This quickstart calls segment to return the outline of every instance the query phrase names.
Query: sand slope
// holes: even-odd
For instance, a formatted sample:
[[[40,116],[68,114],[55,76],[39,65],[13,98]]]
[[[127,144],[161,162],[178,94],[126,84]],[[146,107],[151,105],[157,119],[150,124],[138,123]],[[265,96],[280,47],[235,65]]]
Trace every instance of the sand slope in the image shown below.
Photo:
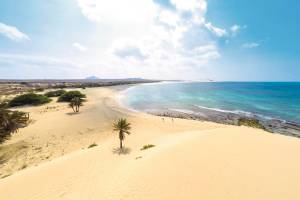
[[[4,163],[0,165],[0,178],[11,174],[25,167],[29,167],[61,156],[82,148],[85,148],[94,142],[103,141],[106,137],[111,135],[111,125],[114,120],[127,114],[120,108],[115,106],[115,101],[113,101],[113,97],[117,88],[110,89],[102,88],[94,88],[81,91],[87,94],[87,99],[79,114],[74,114],[66,103],[57,103],[55,98],[51,103],[41,106],[33,107],[17,108],[29,113],[33,122],[27,127],[22,129],[3,145],[0,145],[0,164],[3,159]]]
[[[274,134],[251,128],[227,126],[218,124],[177,119],[173,122],[169,119],[162,120],[161,118],[137,113],[131,113],[118,108],[115,103],[105,106],[127,116],[133,127],[132,135],[127,137],[125,142],[126,150],[120,154],[117,148],[118,144],[117,136],[113,135],[104,140],[99,142],[97,147],[79,150],[51,161],[21,171],[11,176],[0,180],[0,199],[18,200],[59,199],[73,200],[90,199],[126,199],[130,200],[151,199],[173,199],[215,199],[230,200],[251,199],[293,200],[299,199],[300,193],[300,159],[298,155],[300,151],[300,139]],[[144,151],[139,150],[145,144],[155,144],[155,147]]]

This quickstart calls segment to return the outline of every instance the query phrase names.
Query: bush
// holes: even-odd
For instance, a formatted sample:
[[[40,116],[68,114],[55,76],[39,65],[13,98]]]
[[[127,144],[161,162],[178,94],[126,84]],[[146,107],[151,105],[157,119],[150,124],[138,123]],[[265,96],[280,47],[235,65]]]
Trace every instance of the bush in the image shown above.
[[[81,99],[87,98],[86,97],[86,95],[81,93],[80,91],[71,91],[67,92],[62,95],[58,98],[58,102],[72,102],[70,101],[76,97],[77,97]]]
[[[27,105],[39,105],[43,104],[48,103],[52,100],[50,99],[46,96],[33,93],[28,93],[26,94],[25,94],[17,96],[10,101],[8,105],[11,107]]]
[[[144,150],[155,147],[155,145],[151,144],[146,144],[148,145],[144,145],[140,150]]]
[[[88,148],[92,148],[98,146],[96,143],[94,143],[90,145],[89,144]]]
[[[27,126],[29,122],[29,114],[24,112],[7,110],[6,108],[2,107],[0,107],[0,143],[4,142],[7,139],[12,135],[10,134],[17,132],[19,128],[21,128]]]
[[[53,91],[50,91],[46,93],[45,92],[45,96],[50,97],[58,97],[66,93],[66,91],[64,90],[57,90]]]
[[[265,129],[263,125],[260,124],[259,120],[255,119],[245,118],[240,118],[238,121],[238,125],[241,126],[245,126],[261,129]]]

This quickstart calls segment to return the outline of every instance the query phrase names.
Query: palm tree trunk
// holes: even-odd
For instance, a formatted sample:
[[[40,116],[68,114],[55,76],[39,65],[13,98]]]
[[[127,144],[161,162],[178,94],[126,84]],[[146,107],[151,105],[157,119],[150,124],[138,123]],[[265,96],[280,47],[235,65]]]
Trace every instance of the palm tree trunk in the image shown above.
[[[122,141],[121,139],[120,141],[120,149],[122,149],[123,148]]]

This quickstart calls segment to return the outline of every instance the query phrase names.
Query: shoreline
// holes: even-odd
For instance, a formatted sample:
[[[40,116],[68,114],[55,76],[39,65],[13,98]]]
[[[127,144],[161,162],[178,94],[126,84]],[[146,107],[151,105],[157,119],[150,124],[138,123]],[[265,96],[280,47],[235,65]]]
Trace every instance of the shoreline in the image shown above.
[[[145,112],[156,116],[175,118],[195,120],[198,121],[204,121],[218,123],[222,124],[229,125],[239,126],[237,122],[241,119],[258,120],[261,125],[263,126],[266,131],[273,133],[300,138],[300,124],[293,123],[288,121],[286,122],[279,120],[275,119],[271,120],[262,120],[258,117],[251,117],[235,114],[231,114],[219,112],[216,112],[212,114],[207,112],[202,112],[206,114],[204,115],[201,113],[190,113],[172,110],[164,109],[152,111]]]
[[[88,199],[92,200],[103,199],[145,200],[188,199],[222,199],[226,200],[239,199],[252,199],[263,200],[267,197],[274,200],[296,200],[299,196],[300,160],[298,154],[300,150],[300,143],[298,139],[243,126],[233,126],[204,121],[163,118],[140,112],[131,112],[117,103],[117,94],[123,87],[100,88],[86,89],[88,100],[77,115],[69,115],[70,109],[61,105],[54,110],[47,110],[45,106],[30,108],[23,108],[31,111],[36,122],[14,135],[10,142],[23,141],[27,142],[26,154],[16,155],[12,158],[19,162],[8,162],[9,167],[22,166],[23,162],[28,164],[26,168],[13,171],[12,175],[0,180],[0,199],[21,200],[31,199],[40,200],[75,200]],[[119,141],[117,133],[112,132],[112,122],[121,117],[126,118],[132,126],[131,134],[124,140],[124,151],[119,151]],[[155,147],[141,151],[142,146],[151,144]],[[96,147],[88,148],[91,143],[97,143]],[[61,104],[54,102],[50,104],[57,106]],[[42,159],[52,154],[48,159]],[[175,194],[174,188],[179,188]]]
[[[197,106],[196,110],[190,109],[187,110],[183,109],[175,109],[165,108],[146,110],[138,110],[131,107],[122,103],[122,99],[120,99],[120,105],[129,110],[136,112],[151,114],[151,115],[175,118],[187,119],[213,122],[222,124],[233,125],[238,126],[238,121],[241,119],[257,120],[263,126],[266,131],[294,137],[300,138],[300,123],[295,122],[287,120],[279,119],[252,113],[244,111],[224,111],[217,108],[209,108],[201,106]],[[146,84],[137,85],[126,89],[122,91],[122,95],[132,89],[139,86],[147,84],[155,85],[164,83],[144,83]]]

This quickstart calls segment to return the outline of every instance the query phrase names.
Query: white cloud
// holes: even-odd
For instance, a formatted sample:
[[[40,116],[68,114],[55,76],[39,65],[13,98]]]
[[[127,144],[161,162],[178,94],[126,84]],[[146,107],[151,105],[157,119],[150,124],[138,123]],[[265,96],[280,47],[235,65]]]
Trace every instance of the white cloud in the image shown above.
[[[209,22],[207,23],[205,23],[205,27],[218,37],[222,37],[227,36],[227,31],[224,29],[219,28],[214,26],[215,25],[211,25],[213,24]]]
[[[220,57],[220,55],[216,46],[211,44],[210,45],[206,45],[197,47],[194,49],[193,48],[193,52],[197,55],[199,55],[203,58],[210,59],[216,59]]]
[[[171,0],[171,2],[178,10],[187,11],[194,11],[198,10],[198,12],[202,11],[206,12],[207,6],[207,4],[205,0]]]
[[[142,50],[140,46],[137,42],[137,41],[130,39],[123,38],[116,40],[112,45],[108,52],[109,53],[110,53],[117,56],[117,57],[127,59],[133,59],[142,60],[146,58],[146,56],[144,52],[142,52]]]
[[[90,45],[87,53],[78,54],[74,59],[74,52],[66,53],[66,57],[62,59],[58,58],[28,55],[0,55],[0,60],[1,66],[7,66],[11,64],[30,69],[38,66],[42,69],[51,68],[58,72],[60,68],[72,72],[72,68],[76,71],[81,71],[83,77],[85,72],[99,76],[109,78],[133,77],[158,78],[185,78],[201,76],[204,68],[212,61],[221,57],[219,50],[218,43],[221,37],[231,36],[231,31],[216,27],[213,23],[206,20],[207,4],[205,0],[169,0],[174,7],[171,9],[160,5],[151,0],[128,0],[126,1],[114,0],[107,1],[103,0],[76,0],[84,18],[92,22],[93,28],[88,41]],[[87,51],[86,47],[78,42],[71,42],[72,46],[80,51]],[[196,72],[201,70],[201,74]]]
[[[8,38],[14,41],[30,40],[30,38],[24,33],[23,33],[17,28],[13,26],[10,26],[0,22],[0,34],[2,34]]]
[[[162,10],[158,16],[158,20],[162,23],[166,24],[170,26],[174,26],[173,27],[177,26],[180,20],[180,16],[176,13],[172,11],[168,10]]]
[[[187,14],[191,15],[191,21],[196,24],[200,24],[203,25],[205,21],[205,17],[204,17],[207,11],[207,4],[206,0],[171,0],[171,5],[172,3],[175,7],[178,13],[183,14]]]
[[[251,43],[245,43],[241,46],[244,48],[249,48],[247,49],[253,48],[255,48],[261,45],[258,43],[253,42]]]
[[[247,25],[245,25],[241,26],[236,24],[230,27],[230,31],[232,36],[236,36],[240,31],[247,28]]]
[[[44,79],[59,78],[63,79],[70,78],[82,78],[88,75],[89,72],[86,72],[86,66],[79,60],[75,58],[70,59],[64,58],[60,58],[40,55],[22,54],[0,54],[0,70],[1,78],[16,79],[16,78],[21,79],[27,78],[30,79],[37,79],[46,78]],[[10,72],[13,71],[13,73]]]
[[[153,16],[155,11],[155,7],[152,0],[125,0],[127,1],[113,0],[108,1],[106,0],[77,0],[78,5],[81,9],[83,15],[87,17],[89,20],[100,23],[140,23],[149,22]]]
[[[233,25],[230,29],[232,33],[234,36],[240,31],[241,27],[240,26],[235,24],[236,25]]]
[[[75,42],[74,44],[73,42],[73,47],[82,52],[84,52],[88,49],[79,43]]]
[[[169,9],[156,3],[151,0],[131,0],[125,1],[113,0],[109,1],[101,0],[77,0],[79,6],[84,16],[89,20],[96,23],[100,26],[113,27],[112,30],[119,30],[110,38],[105,38],[113,42],[106,47],[105,53],[101,55],[97,54],[97,59],[91,59],[85,66],[95,66],[99,73],[104,74],[108,74],[112,71],[119,72],[125,76],[133,76],[132,74],[149,78],[178,78],[178,76],[182,76],[196,68],[201,68],[211,61],[221,57],[218,47],[218,39],[228,35],[226,30],[216,27],[210,22],[206,23],[205,15],[207,10],[207,4],[205,0],[170,0],[175,9]]]
[[[16,64],[19,66],[24,66],[31,67],[35,66],[52,67],[74,68],[77,68],[84,67],[76,62],[73,62],[68,60],[62,59],[46,56],[37,55],[19,54],[0,54],[0,63],[5,64]]]

